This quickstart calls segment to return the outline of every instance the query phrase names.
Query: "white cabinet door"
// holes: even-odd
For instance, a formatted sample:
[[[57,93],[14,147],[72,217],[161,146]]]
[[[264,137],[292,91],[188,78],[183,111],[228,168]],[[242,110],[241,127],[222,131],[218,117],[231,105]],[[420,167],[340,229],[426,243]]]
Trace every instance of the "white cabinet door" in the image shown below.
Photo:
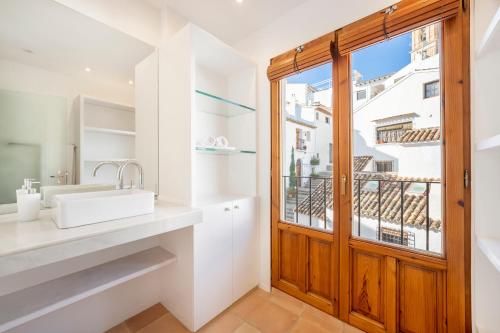
[[[258,203],[256,198],[247,198],[239,200],[233,202],[233,301],[238,299],[259,284],[259,226],[257,213],[258,211],[257,207]]]
[[[232,304],[232,273],[233,269],[232,258],[232,247],[233,243],[232,236],[232,206],[230,201],[226,203],[214,205],[203,208],[204,219],[202,223],[195,225],[194,229],[195,267],[195,275],[196,279],[195,286],[195,328],[199,328]]]

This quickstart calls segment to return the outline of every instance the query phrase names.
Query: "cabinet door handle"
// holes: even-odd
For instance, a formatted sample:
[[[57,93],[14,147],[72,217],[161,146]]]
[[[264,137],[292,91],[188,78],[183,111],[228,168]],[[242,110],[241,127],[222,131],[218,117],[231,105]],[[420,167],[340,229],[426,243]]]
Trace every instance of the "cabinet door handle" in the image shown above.
[[[229,207],[225,207],[224,210],[225,212],[229,212],[231,209]]]
[[[234,206],[235,209],[239,209],[240,207],[237,205]]]

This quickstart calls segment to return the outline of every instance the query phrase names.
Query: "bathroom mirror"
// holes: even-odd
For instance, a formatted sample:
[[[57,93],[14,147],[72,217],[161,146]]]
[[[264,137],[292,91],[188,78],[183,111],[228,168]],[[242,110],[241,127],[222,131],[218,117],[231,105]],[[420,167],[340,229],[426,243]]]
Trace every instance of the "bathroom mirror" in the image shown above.
[[[14,212],[16,208],[16,189],[21,188],[24,179],[34,179],[37,190],[42,189],[42,207],[49,207],[50,203],[44,201],[43,191],[58,194],[93,189],[97,190],[114,189],[118,184],[116,165],[135,158],[136,144],[135,125],[137,117],[141,116],[134,107],[135,80],[134,73],[136,66],[156,51],[155,47],[52,0],[1,0],[0,5],[0,214]],[[137,185],[138,179],[137,171],[128,167],[124,180],[125,186]],[[94,177],[92,171],[101,161],[112,161],[116,164],[103,166]],[[147,174],[148,179],[156,178],[157,174]]]

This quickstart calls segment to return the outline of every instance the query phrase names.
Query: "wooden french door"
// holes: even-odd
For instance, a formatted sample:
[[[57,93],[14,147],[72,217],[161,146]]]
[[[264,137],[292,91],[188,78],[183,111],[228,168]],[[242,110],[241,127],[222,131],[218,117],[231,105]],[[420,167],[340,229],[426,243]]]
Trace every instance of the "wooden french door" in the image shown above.
[[[332,59],[330,47],[335,34],[331,33],[307,45],[310,52],[301,53],[294,51],[273,59],[275,71],[268,73],[275,78],[271,81],[272,103],[272,272],[272,285],[328,313],[337,315],[338,274],[334,271],[339,259],[338,243],[335,239],[335,219],[331,203],[333,175],[331,162],[326,168],[325,162],[330,162],[329,151],[333,135],[331,107],[334,98],[331,93],[320,103],[308,102],[297,96],[303,93],[307,96],[307,91],[286,92],[291,87],[286,84],[287,75],[292,74],[297,66],[308,69],[323,65],[323,74],[330,78],[333,74]],[[323,129],[323,143],[318,143],[321,138],[315,136],[319,126]],[[312,146],[321,146],[321,154],[315,155]],[[315,158],[324,162],[320,166],[310,161]],[[300,106],[302,113],[294,112]],[[309,117],[304,116],[306,112],[310,113]],[[300,164],[300,171],[295,167]]]
[[[337,57],[334,76],[338,90],[336,101],[340,139],[344,144],[339,146],[339,174],[345,187],[339,203],[340,219],[339,318],[369,332],[466,332],[471,330],[470,317],[470,227],[468,214],[470,208],[468,178],[469,169],[468,114],[468,13],[461,7],[455,15],[447,16],[433,22],[416,22],[405,30],[394,31],[395,38],[405,32],[412,35],[412,45],[420,41],[422,34],[435,39],[436,51],[411,55],[425,59],[410,62],[416,69],[389,86],[377,100],[379,104],[354,107],[352,98],[353,58],[359,56],[353,44],[341,50],[346,41],[358,29],[365,30],[370,18],[337,31],[340,52]],[[419,119],[407,120],[413,116],[402,111],[394,112],[387,118],[376,117],[376,139],[374,159],[383,153],[398,155],[390,150],[396,140],[399,151],[406,150],[415,156],[405,158],[417,167],[405,167],[401,152],[396,161],[400,170],[393,174],[359,172],[353,162],[354,153],[366,144],[355,131],[362,126],[362,112],[367,113],[383,106],[392,107],[390,103],[401,98],[409,101],[398,104],[407,110],[414,106],[412,97],[418,96],[422,102],[415,117],[431,117],[433,112],[423,110],[437,93],[429,91],[433,84],[439,84],[436,108],[441,111],[423,122]],[[425,177],[428,164],[438,164],[440,172],[433,178]],[[375,38],[358,44],[364,52],[381,40]],[[399,10],[408,9],[419,1],[402,1]],[[430,155],[432,149],[439,149],[439,155],[432,159],[421,158]],[[440,200],[434,207],[439,205],[439,214],[433,211],[433,201]],[[434,57],[440,60],[434,67],[429,65]],[[405,168],[411,175],[398,176]],[[375,233],[370,234],[369,225],[375,226]],[[427,79],[418,79],[427,70]],[[414,86],[422,87],[423,91],[415,91]],[[417,127],[402,130],[407,125]],[[436,116],[442,120],[436,125]],[[397,114],[403,114],[398,121]]]
[[[404,0],[398,4],[337,31],[273,59],[267,73],[271,81],[272,141],[271,219],[272,227],[272,285],[367,332],[471,332],[470,277],[469,100],[469,17],[467,2],[451,0]],[[329,192],[333,214],[333,230],[320,230],[295,223],[284,215],[288,182],[283,167],[283,110],[284,106],[283,79],[299,70],[303,71],[327,62],[332,62],[332,119],[333,157],[331,190],[317,185],[319,195]],[[352,65],[355,51],[412,31],[427,47],[430,30],[439,45],[434,53],[430,50],[410,55],[439,59],[438,66],[410,66],[414,71],[392,78],[381,95],[376,89],[357,94],[356,89],[362,90],[364,82],[357,85]],[[435,123],[436,113],[401,112],[368,119],[373,132],[363,136],[360,115],[367,106],[359,101],[368,96],[378,103],[389,98],[392,89],[395,96],[402,96],[401,87],[410,86],[414,77],[426,74],[429,78],[413,86],[413,94],[422,94],[423,103],[437,103],[440,124]],[[426,148],[439,151],[439,178],[399,175],[404,166],[402,161],[391,162],[392,153]],[[375,148],[368,145],[371,135],[374,141]],[[426,165],[421,165],[415,170],[424,172]],[[432,29],[425,29],[431,24],[438,24]],[[367,146],[359,149],[359,141]],[[438,204],[429,202],[438,198]],[[383,29],[376,28],[383,23]]]
[[[330,162],[329,151],[333,133],[331,108],[333,101],[331,89],[328,97],[321,102],[308,101],[308,90],[287,91],[286,77],[296,72],[297,66],[306,70],[320,66],[327,81],[332,82],[333,69],[332,65],[331,44],[335,34],[331,33],[305,45],[309,51],[303,52],[295,50],[272,60],[274,65],[270,70],[272,101],[272,244],[272,285],[328,313],[337,315],[338,276],[334,268],[338,263],[339,254],[334,212],[332,197],[333,175],[331,169],[337,167]],[[300,176],[292,169],[297,160],[300,160]],[[320,127],[323,131],[320,138],[315,136]],[[314,146],[323,148],[315,151]],[[295,133],[296,138],[288,138]]]

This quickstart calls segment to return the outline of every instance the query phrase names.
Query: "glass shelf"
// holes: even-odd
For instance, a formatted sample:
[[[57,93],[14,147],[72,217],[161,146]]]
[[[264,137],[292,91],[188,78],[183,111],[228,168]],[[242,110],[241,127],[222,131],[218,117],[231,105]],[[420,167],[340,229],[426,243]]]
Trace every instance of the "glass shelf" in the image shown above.
[[[222,116],[227,117],[232,117],[241,115],[251,113],[256,111],[256,109],[224,98],[216,96],[206,92],[199,90],[195,90],[196,94],[200,100],[197,104],[197,110],[201,112]]]
[[[248,150],[233,149],[229,149],[210,147],[195,147],[195,149],[194,150],[201,153],[205,153],[217,155],[225,155],[244,154],[256,154],[256,151]]]

